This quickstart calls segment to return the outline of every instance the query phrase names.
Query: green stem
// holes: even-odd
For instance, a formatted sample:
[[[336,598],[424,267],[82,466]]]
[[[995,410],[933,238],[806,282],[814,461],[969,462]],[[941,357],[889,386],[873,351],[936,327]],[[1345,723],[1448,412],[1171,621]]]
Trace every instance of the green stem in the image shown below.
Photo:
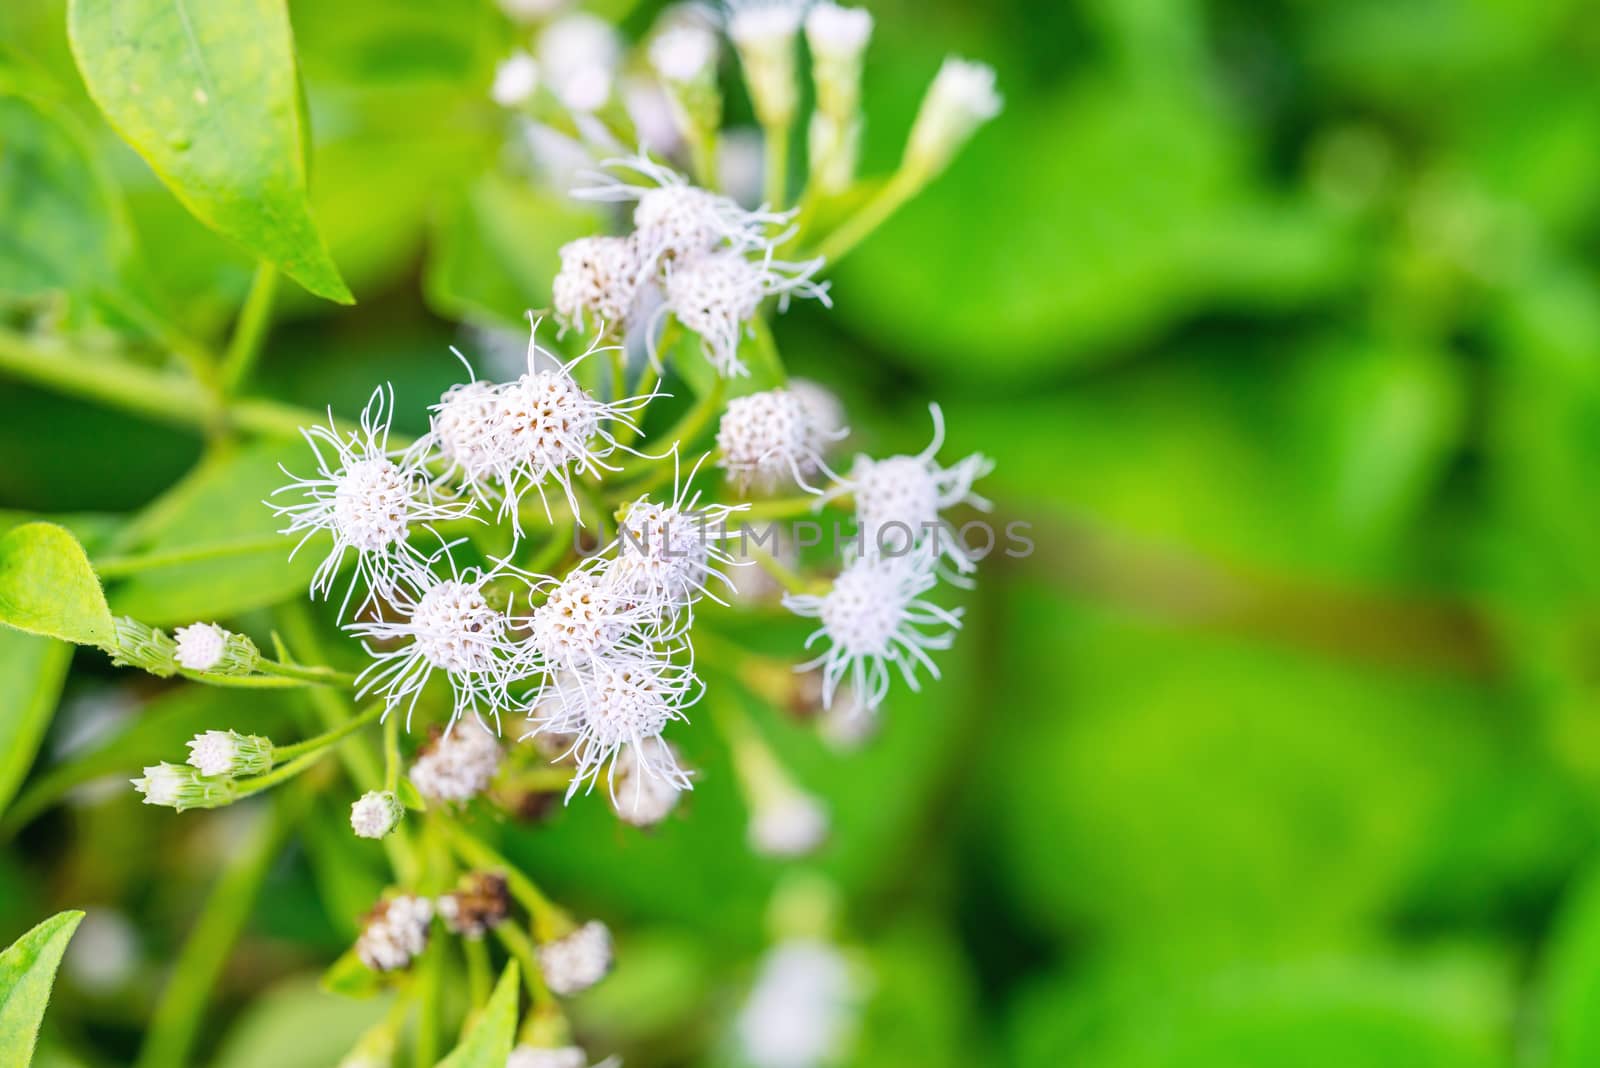
[[[786,204],[788,181],[788,167],[790,128],[786,123],[773,123],[763,126],[765,152],[764,175],[764,194],[768,207],[774,211],[782,211]]]
[[[313,751],[306,752],[274,768],[265,774],[252,778],[241,780],[234,784],[236,799],[242,799],[264,791],[293,779],[319,762],[331,751],[324,748]]]
[[[698,399],[693,407],[683,415],[677,423],[657,440],[688,444],[692,444],[721,409],[726,391],[726,381],[719,378],[713,388]],[[622,464],[616,477],[623,481],[653,469],[662,462],[658,459],[635,458]]]
[[[439,823],[451,847],[466,865],[476,869],[497,871],[504,875],[511,894],[531,915],[536,932],[542,940],[561,936],[573,927],[571,919],[540,890],[537,885],[507,859],[452,819],[441,816]]]
[[[103,580],[194,562],[232,556],[254,554],[285,547],[283,536],[275,535],[271,537],[240,539],[182,547],[151,553],[102,557],[93,561],[93,566]]]
[[[791,497],[773,498],[751,502],[747,508],[738,513],[739,520],[791,518],[815,513],[821,500],[817,495],[801,495]]]
[[[178,674],[190,680],[221,688],[260,690],[295,689],[312,687],[314,684],[305,680],[271,675],[223,675],[179,669]]]
[[[829,265],[834,264],[881,225],[920,190],[920,183],[905,176],[904,172],[896,172],[865,204],[835,229],[817,246],[812,254],[823,257]]]
[[[297,789],[278,796],[263,826],[257,827],[252,838],[229,860],[183,945],[171,975],[158,1002],[136,1064],[138,1068],[164,1068],[191,1063],[191,1051],[202,1016],[232,946],[240,934],[269,871],[292,826],[306,810],[311,794]]]
[[[461,945],[466,964],[468,993],[469,1014],[482,1008],[489,999],[492,983],[490,963],[486,943],[480,938],[462,938]]]
[[[399,726],[402,718],[397,715],[385,719],[383,738],[384,764],[384,791],[395,794],[398,790],[401,767],[401,754],[399,742]]]
[[[356,716],[343,724],[320,735],[290,745],[273,747],[274,764],[319,751],[367,725],[382,715],[386,705],[381,701],[375,701]]]
[[[279,272],[274,265],[262,261],[257,267],[248,293],[223,360],[221,373],[223,391],[231,395],[250,372],[259,356],[270,321]]]
[[[323,666],[308,666],[263,658],[258,664],[258,670],[265,674],[314,684],[347,687],[354,687],[355,675]]]

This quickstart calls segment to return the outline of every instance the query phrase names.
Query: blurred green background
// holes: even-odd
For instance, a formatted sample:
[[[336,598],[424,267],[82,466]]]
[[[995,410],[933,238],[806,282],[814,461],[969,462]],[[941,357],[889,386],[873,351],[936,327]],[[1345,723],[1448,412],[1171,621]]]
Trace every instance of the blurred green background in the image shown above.
[[[1033,523],[1034,556],[985,564],[944,683],[890,698],[883,732],[864,752],[839,755],[779,710],[754,710],[802,781],[829,799],[838,833],[813,867],[837,880],[875,985],[852,1064],[874,1068],[1600,1065],[1600,748],[1596,504],[1600,496],[1600,9],[1581,0],[988,0],[880,0],[866,77],[867,171],[892,167],[923,88],[947,51],[993,62],[1008,106],[936,185],[833,271],[836,310],[799,306],[776,326],[790,368],[840,391],[866,451],[921,448],[928,399],[945,404],[953,455],[980,449],[999,461],[986,487],[1005,517]],[[291,4],[314,132],[314,208],[359,304],[335,309],[286,286],[260,389],[301,404],[352,412],[379,379],[392,379],[411,426],[457,371],[444,346],[545,301],[559,243],[594,227],[593,217],[507,172],[504,119],[485,94],[511,33],[493,5],[407,0]],[[638,1066],[724,1063],[720,1032],[763,944],[766,903],[784,869],[745,850],[742,810],[715,737],[702,728],[675,736],[704,772],[686,812],[652,837],[627,831],[592,797],[517,835],[518,857],[578,910],[618,929],[620,972],[577,1006],[582,1036]],[[172,816],[87,781],[6,845],[0,865],[0,942],[61,907],[89,910],[51,1006],[45,1064],[126,1064],[189,921],[251,811]],[[378,1010],[316,992],[313,980],[381,886],[380,853],[351,843],[333,798],[273,870],[208,1016],[204,1062],[218,1068],[328,1066]],[[202,335],[225,329],[253,265],[190,218],[87,104],[52,0],[0,4],[0,72],[73,110],[126,198],[135,247],[128,279]],[[0,507],[53,514],[135,510],[195,462],[197,439],[0,380]],[[283,716],[273,697],[164,692],[81,651],[35,777],[133,731],[85,780],[163,755],[195,729]],[[184,622],[201,605],[249,622],[265,599],[224,605],[126,582],[111,593],[159,622]],[[636,36],[655,14],[643,7],[623,23]]]

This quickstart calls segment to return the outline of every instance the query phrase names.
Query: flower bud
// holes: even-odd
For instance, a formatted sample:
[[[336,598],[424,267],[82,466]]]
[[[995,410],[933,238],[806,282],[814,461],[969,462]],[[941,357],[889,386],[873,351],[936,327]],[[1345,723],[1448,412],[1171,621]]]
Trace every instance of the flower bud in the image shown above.
[[[353,832],[360,837],[374,839],[384,838],[394,830],[404,816],[404,806],[393,792],[368,791],[352,805],[350,819]]]
[[[538,956],[546,984],[552,992],[565,996],[579,993],[595,985],[609,973],[613,962],[612,938],[606,924],[591,920],[565,936],[546,942],[539,947]]]
[[[176,670],[177,643],[166,633],[125,615],[113,619],[113,644],[108,648],[113,664],[120,667],[136,667],[163,678],[172,676]]]
[[[1002,99],[995,88],[995,71],[985,64],[949,57],[944,62],[924,97],[908,141],[902,168],[917,180],[926,181],[941,173],[979,126],[996,116],[1002,108]]]
[[[527,53],[518,51],[499,64],[496,69],[491,89],[491,96],[494,102],[504,107],[516,107],[530,100],[538,88],[539,80],[539,70],[537,62]]]
[[[788,127],[794,119],[799,99],[796,65],[796,39],[800,26],[801,5],[783,0],[746,0],[735,6],[728,25],[728,32],[740,57],[754,110],[762,125],[768,127]]]
[[[822,192],[836,195],[845,192],[854,180],[859,156],[859,146],[862,124],[859,119],[840,120],[818,109],[810,116],[808,131],[808,145],[811,179]]]
[[[189,764],[207,776],[245,777],[264,773],[273,767],[273,744],[265,737],[240,734],[234,731],[208,731],[197,735],[187,744],[190,750]]]
[[[813,6],[805,18],[805,32],[813,60],[813,74],[818,110],[842,125],[849,125],[859,112],[862,58],[873,29],[873,18],[865,9],[841,7],[829,1]]]
[[[683,23],[666,29],[655,37],[648,50],[651,65],[666,88],[676,121],[691,143],[705,143],[714,139],[722,118],[723,102],[717,83],[718,38],[712,30],[695,23]]]
[[[196,768],[164,762],[157,765],[146,767],[142,778],[130,780],[137,790],[144,798],[144,803],[174,808],[178,811],[194,808],[215,808],[230,804],[236,797],[230,780],[204,776]]]
[[[399,895],[380,902],[368,915],[356,946],[356,951],[361,960],[374,971],[391,971],[404,968],[426,949],[434,906],[429,899],[410,895]]]
[[[254,671],[260,659],[258,648],[247,637],[230,632],[213,623],[196,623],[176,630],[176,661],[182,667],[190,671],[224,675],[247,675]]]
[[[826,839],[829,829],[829,820],[826,810],[816,798],[797,789],[791,788],[774,792],[760,800],[752,814],[748,832],[751,847],[760,854],[776,857],[797,857],[813,853]]]

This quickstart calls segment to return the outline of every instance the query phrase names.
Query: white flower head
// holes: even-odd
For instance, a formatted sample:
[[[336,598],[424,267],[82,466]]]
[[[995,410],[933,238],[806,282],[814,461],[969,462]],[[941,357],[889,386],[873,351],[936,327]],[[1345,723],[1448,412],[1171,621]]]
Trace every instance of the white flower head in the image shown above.
[[[491,96],[494,102],[504,107],[515,107],[524,103],[533,97],[539,85],[539,68],[537,62],[528,54],[519,50],[497,65],[491,89]]]
[[[508,616],[488,603],[483,588],[502,573],[498,570],[455,572],[451,562],[452,575],[444,579],[431,574],[419,581],[417,590],[397,589],[392,596],[393,605],[403,618],[363,620],[347,625],[347,631],[375,642],[410,641],[385,649],[365,644],[372,661],[356,680],[358,697],[379,692],[387,704],[386,716],[405,703],[408,729],[417,700],[435,670],[446,672],[454,695],[452,722],[471,709],[480,715],[485,708],[498,717],[498,710],[509,706],[506,690],[516,645],[509,635]],[[448,560],[449,543],[438,554]]]
[[[636,156],[603,160],[604,171],[589,174],[590,184],[573,189],[574,198],[602,202],[635,202],[633,239],[648,270],[663,261],[682,262],[724,245],[743,251],[765,250],[787,239],[788,232],[776,232],[793,220],[794,213],[745,209],[731,199],[693,185],[683,174],[640,153]],[[640,183],[622,180],[625,174],[639,175]]]
[[[788,383],[788,389],[799,398],[806,411],[808,427],[814,432],[813,446],[819,454],[825,452],[827,446],[848,436],[848,429],[845,422],[846,412],[843,404],[831,390],[811,380],[802,378],[791,378]]]
[[[734,587],[725,568],[738,562],[723,543],[738,534],[729,530],[729,519],[749,505],[702,504],[698,491],[690,492],[704,455],[684,479],[674,453],[674,494],[665,504],[641,496],[620,516],[614,556],[605,567],[612,586],[627,596],[639,597],[669,613],[690,607],[703,595],[725,604],[709,587],[715,581],[733,593]]]
[[[424,748],[410,770],[409,777],[423,797],[435,801],[464,802],[484,792],[499,768],[504,753],[496,737],[476,722],[458,722]]]
[[[744,1057],[754,1068],[818,1068],[843,1056],[859,1020],[861,987],[848,961],[831,945],[808,939],[796,939],[779,944],[765,957],[756,981],[737,1019],[737,1033]]]
[[[664,821],[676,807],[682,795],[682,790],[676,781],[668,776],[652,772],[658,767],[681,767],[678,753],[666,739],[656,736],[623,747],[613,762],[611,773],[611,804],[619,819],[639,827],[652,827]]]
[[[358,837],[373,839],[383,839],[396,828],[404,816],[404,807],[394,792],[385,791],[368,791],[352,804],[350,818],[352,829]]]
[[[230,804],[235,796],[231,782],[224,778],[207,777],[193,767],[163,762],[157,765],[145,767],[141,778],[130,780],[143,798],[144,803],[173,808],[179,812],[192,808],[213,808]]]
[[[199,733],[187,744],[191,754],[187,762],[205,776],[243,777],[262,774],[273,767],[273,744],[265,737],[241,734],[235,731],[221,731],[213,730]]]
[[[792,122],[798,106],[799,92],[796,71],[796,41],[806,6],[805,0],[733,0],[729,6],[727,31],[740,57],[754,108],[763,125],[769,127],[786,127]]]
[[[940,406],[933,404],[929,406],[935,429],[930,445],[917,455],[900,455],[877,461],[864,455],[857,456],[849,477],[840,481],[828,496],[853,493],[860,536],[869,552],[904,552],[917,545],[930,544],[936,557],[948,556],[963,573],[975,566],[956,533],[941,516],[946,509],[965,503],[987,512],[993,505],[973,490],[974,483],[993,469],[993,461],[977,452],[946,468],[935,460],[944,439],[944,422]]]
[[[876,708],[885,698],[890,684],[889,665],[896,665],[913,691],[920,689],[915,670],[920,663],[937,679],[940,673],[927,652],[949,647],[960,624],[960,610],[948,611],[920,597],[938,582],[933,557],[928,551],[916,550],[900,555],[867,555],[854,560],[835,580],[830,591],[822,595],[785,595],[783,604],[797,615],[820,619],[821,626],[807,639],[807,648],[823,640],[828,649],[797,670],[823,669],[823,705],[830,708],[841,683],[848,679],[857,698],[867,707]]]
[[[259,661],[259,651],[247,637],[230,632],[213,623],[196,623],[175,630],[175,648],[174,657],[178,665],[187,670],[225,675],[247,675],[254,671]]]
[[[577,767],[566,797],[592,785],[609,766],[608,793],[614,806],[640,805],[647,779],[653,789],[691,790],[690,780],[670,746],[653,744],[671,721],[685,719],[684,709],[699,700],[703,687],[690,668],[656,655],[633,655],[597,661],[582,670],[556,672],[534,709],[529,736],[548,733],[573,739],[562,758],[573,760]],[[630,750],[623,777],[617,771],[623,753]],[[620,791],[624,780],[631,784],[628,795]]]
[[[873,27],[873,17],[864,9],[843,7],[825,0],[811,7],[805,18],[805,33],[813,60],[813,79],[817,94],[818,113],[840,124],[851,124],[859,110],[862,61]]]
[[[549,25],[538,38],[538,60],[552,90],[566,107],[577,112],[592,112],[604,106],[611,96],[622,53],[622,43],[616,29],[606,20],[590,13],[576,12],[562,17]]]
[[[342,616],[357,585],[364,585],[369,592],[363,608],[377,595],[386,595],[425,567],[425,555],[407,541],[413,527],[464,516],[471,510],[470,502],[437,502],[431,496],[424,475],[412,458],[392,456],[387,443],[393,408],[393,391],[379,386],[361,415],[360,427],[346,435],[339,433],[329,412],[329,424],[301,430],[318,463],[317,477],[298,479],[274,493],[301,492],[307,499],[293,505],[268,505],[290,521],[281,533],[303,535],[290,558],[320,532],[330,532],[334,547],[316,571],[311,584],[312,595],[327,598],[349,552],[357,554],[354,574],[340,611]]]
[[[661,30],[650,43],[648,53],[651,65],[662,80],[670,85],[699,84],[714,78],[719,52],[718,36],[709,28],[697,22],[681,20]]]
[[[751,847],[762,855],[787,858],[808,855],[820,847],[826,839],[831,824],[826,810],[819,799],[785,783],[781,788],[770,790],[758,798],[750,817],[748,832]]]
[[[552,283],[552,299],[557,318],[564,327],[586,330],[591,320],[597,330],[622,328],[631,316],[651,261],[642,254],[638,238],[631,234],[627,236],[593,236],[576,239],[559,249],[560,268]]]
[[[399,895],[380,902],[367,917],[364,928],[356,944],[356,951],[361,960],[374,971],[391,971],[405,968],[426,949],[434,907],[429,899],[411,895]]]
[[[546,984],[552,992],[564,996],[577,994],[595,985],[609,973],[613,963],[612,937],[608,927],[599,921],[589,921],[563,937],[542,944],[538,950],[538,959]]]
[[[525,493],[537,492],[547,516],[551,515],[547,484],[558,486],[581,524],[581,512],[570,480],[579,473],[600,477],[603,471],[617,470],[605,461],[618,449],[642,455],[618,442],[613,427],[639,432],[633,416],[658,394],[601,402],[579,384],[571,372],[583,359],[612,349],[598,339],[581,355],[564,365],[536,342],[537,321],[532,322],[525,375],[496,386],[474,381],[451,388],[434,408],[430,433],[417,444],[418,451],[434,450],[451,464],[447,475],[459,474],[467,490],[488,505],[497,502],[500,519],[510,518],[516,531],[521,531],[520,504]]]
[[[599,660],[647,654],[657,642],[679,640],[683,627],[669,617],[670,604],[637,591],[622,588],[610,578],[608,561],[594,558],[560,578],[538,578],[532,585],[528,615],[514,618],[515,627],[529,635],[519,650],[518,676],[581,669]]]
[[[999,114],[1003,101],[995,86],[995,71],[991,66],[951,56],[945,60],[924,97],[907,143],[904,167],[926,180],[940,173],[979,127]]]
[[[724,377],[746,376],[750,372],[737,353],[748,324],[766,298],[776,296],[783,311],[792,296],[814,298],[831,307],[826,284],[812,280],[824,262],[820,258],[798,263],[773,260],[771,250],[757,260],[729,248],[668,265],[665,276],[666,308],[683,326],[701,336],[709,363]]]
[[[827,430],[813,423],[813,410],[800,393],[787,387],[732,398],[727,404],[718,429],[717,444],[721,453],[720,464],[742,489],[754,485],[769,492],[784,480],[792,480],[807,491],[815,492],[806,479],[827,470],[821,451],[828,442],[844,437],[844,430]]]

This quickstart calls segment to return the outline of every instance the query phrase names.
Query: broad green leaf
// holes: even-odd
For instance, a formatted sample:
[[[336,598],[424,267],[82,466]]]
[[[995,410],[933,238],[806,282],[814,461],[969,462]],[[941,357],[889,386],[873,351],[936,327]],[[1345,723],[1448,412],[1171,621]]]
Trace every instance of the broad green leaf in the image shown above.
[[[71,0],[68,26],[74,55],[92,97],[113,125],[198,218],[280,269],[316,295],[345,303],[353,300],[315,227],[308,202],[305,131],[287,11],[283,0],[248,0],[222,5],[183,0]]]
[[[129,244],[126,219],[114,188],[72,116],[54,103],[13,95],[0,95],[0,218],[7,220],[0,232],[0,299],[36,297],[54,290],[88,294],[100,290],[113,279]]]
[[[81,644],[101,645],[111,639],[113,623],[100,584],[81,546],[67,529],[48,523],[29,523],[13,529],[0,540],[0,623],[34,634],[46,635]]]
[[[49,998],[56,970],[67,945],[84,914],[79,911],[66,911],[48,919],[21,937],[0,955],[0,1050],[4,1051],[8,1064],[26,1065],[30,1060]]]
[[[169,552],[204,546],[238,546],[240,551],[137,573],[111,586],[110,599],[116,611],[159,626],[218,619],[304,595],[309,579],[326,550],[326,542],[316,538],[289,562],[296,540],[275,535],[282,524],[262,501],[289,480],[278,468],[279,461],[302,473],[310,469],[309,455],[303,448],[282,442],[264,442],[241,449],[197,474],[180,502],[135,553]]]
[[[513,1046],[517,1021],[519,969],[516,961],[508,963],[487,1004],[478,1016],[469,1023],[463,1038],[455,1049],[439,1064],[438,1068],[504,1068]]]
[[[0,813],[5,810],[31,766],[47,727],[52,719],[73,651],[72,645],[49,638],[0,629],[0,783]]]

